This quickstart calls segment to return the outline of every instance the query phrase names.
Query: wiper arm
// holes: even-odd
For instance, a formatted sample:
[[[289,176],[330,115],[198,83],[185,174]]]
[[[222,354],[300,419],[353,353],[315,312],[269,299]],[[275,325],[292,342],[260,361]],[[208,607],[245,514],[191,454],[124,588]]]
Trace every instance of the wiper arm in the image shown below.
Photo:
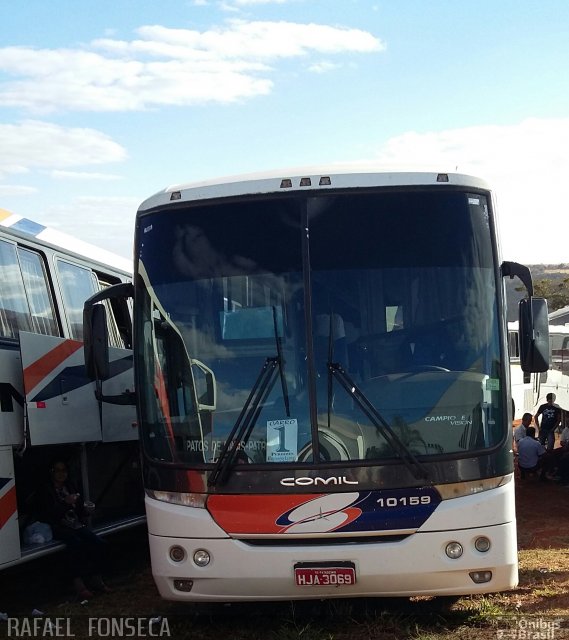
[[[280,377],[286,416],[290,418],[290,405],[287,384],[284,369],[284,359],[282,351],[282,345],[278,330],[276,307],[273,305],[273,326],[277,353],[277,357],[267,357],[262,367],[234,426],[225,442],[215,466],[208,480],[208,485],[213,486],[224,483],[227,479],[232,468],[237,454],[239,445],[247,442],[260,414],[262,407],[270,393],[276,381],[275,372],[278,371]]]
[[[273,312],[273,319],[274,333],[276,345],[278,362],[278,367],[281,381],[281,385],[286,414],[287,418],[290,417],[290,405],[287,384],[284,369],[284,365],[285,363],[282,351],[282,342],[278,332],[276,308],[273,304],[272,310]]]
[[[419,461],[413,453],[394,431],[388,423],[339,363],[329,362],[328,367],[331,376],[335,376],[346,391],[355,401],[376,428],[382,432],[382,434],[390,446],[398,452],[403,462],[416,479],[428,479],[429,477],[427,470]]]
[[[226,480],[234,463],[240,443],[247,442],[255,425],[264,403],[271,391],[276,381],[275,373],[279,368],[279,356],[275,357],[267,357],[261,369],[237,420],[224,444],[215,466],[208,480],[208,486],[214,486],[219,483],[223,484]]]

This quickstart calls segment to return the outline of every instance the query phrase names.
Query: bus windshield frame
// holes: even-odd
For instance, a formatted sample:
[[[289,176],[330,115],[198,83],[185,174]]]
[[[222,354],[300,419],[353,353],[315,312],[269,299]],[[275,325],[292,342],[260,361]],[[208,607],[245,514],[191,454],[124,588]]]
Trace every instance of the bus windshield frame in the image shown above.
[[[210,469],[229,455],[229,467],[243,463],[259,468],[293,467],[407,465],[413,473],[425,462],[467,458],[499,450],[506,440],[506,357],[500,320],[502,302],[490,194],[477,188],[437,188],[369,189],[303,194],[254,196],[218,201],[194,202],[154,209],[138,217],[135,340],[139,342],[137,369],[143,449],[148,459],[163,465]],[[207,395],[214,380],[215,406]],[[339,371],[345,371],[349,383],[340,380]]]

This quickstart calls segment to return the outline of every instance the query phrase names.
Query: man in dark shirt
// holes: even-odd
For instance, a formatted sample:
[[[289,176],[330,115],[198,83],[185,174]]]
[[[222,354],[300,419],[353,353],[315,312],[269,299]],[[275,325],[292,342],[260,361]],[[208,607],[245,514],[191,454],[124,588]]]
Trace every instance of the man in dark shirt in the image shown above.
[[[545,445],[547,450],[553,450],[555,441],[555,431],[561,423],[562,415],[562,410],[558,405],[554,404],[555,400],[555,394],[551,393],[546,395],[546,403],[540,406],[534,418],[535,424],[539,426],[539,440],[542,445]],[[541,416],[541,424],[537,419]]]

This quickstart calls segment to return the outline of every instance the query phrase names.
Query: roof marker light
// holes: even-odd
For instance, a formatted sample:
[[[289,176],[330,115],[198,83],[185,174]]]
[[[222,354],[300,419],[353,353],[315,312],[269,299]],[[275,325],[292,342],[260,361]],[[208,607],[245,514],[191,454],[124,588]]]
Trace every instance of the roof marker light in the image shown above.
[[[439,182],[449,182],[449,178],[448,174],[444,173],[438,173],[437,176],[436,181]]]
[[[292,188],[292,180],[290,179],[282,179],[281,181],[280,188]]]
[[[311,180],[309,177],[305,177],[300,179],[300,187],[312,186],[311,185]]]
[[[181,200],[181,192],[179,191],[176,191],[172,192],[170,197],[170,201],[179,200]]]
[[[319,182],[319,186],[330,186],[331,184],[331,178],[328,176],[324,176],[320,178]]]

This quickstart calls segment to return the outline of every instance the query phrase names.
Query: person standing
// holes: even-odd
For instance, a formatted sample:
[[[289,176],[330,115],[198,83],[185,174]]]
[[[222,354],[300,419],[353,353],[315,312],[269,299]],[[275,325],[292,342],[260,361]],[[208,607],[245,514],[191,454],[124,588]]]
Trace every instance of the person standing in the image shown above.
[[[553,450],[555,442],[555,432],[561,423],[562,415],[562,410],[558,405],[554,404],[556,397],[553,393],[546,394],[546,403],[541,405],[534,417],[535,424],[539,427],[539,442],[546,447],[547,450]],[[541,415],[541,423],[537,420]]]

